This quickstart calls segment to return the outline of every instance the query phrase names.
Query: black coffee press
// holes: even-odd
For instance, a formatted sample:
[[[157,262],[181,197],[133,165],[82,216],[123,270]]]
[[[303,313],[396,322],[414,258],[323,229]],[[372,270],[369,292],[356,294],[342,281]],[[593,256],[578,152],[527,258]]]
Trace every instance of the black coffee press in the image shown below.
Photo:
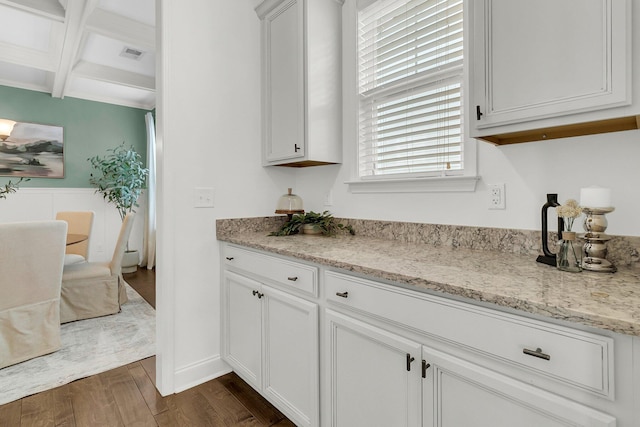
[[[543,255],[539,255],[535,261],[556,267],[556,254],[550,252],[548,246],[548,226],[547,211],[549,207],[556,207],[561,205],[558,202],[558,194],[547,194],[547,201],[542,208],[542,243]],[[561,234],[564,229],[564,222],[562,218],[558,216],[558,236],[561,236]]]

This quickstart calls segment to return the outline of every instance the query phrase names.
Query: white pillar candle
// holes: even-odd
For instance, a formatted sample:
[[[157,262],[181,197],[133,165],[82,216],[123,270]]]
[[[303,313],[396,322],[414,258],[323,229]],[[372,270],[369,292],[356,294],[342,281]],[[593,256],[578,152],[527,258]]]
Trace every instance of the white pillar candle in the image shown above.
[[[586,188],[582,188],[580,191],[580,205],[583,207],[599,208],[610,207],[611,205],[611,189],[595,186],[591,186]]]

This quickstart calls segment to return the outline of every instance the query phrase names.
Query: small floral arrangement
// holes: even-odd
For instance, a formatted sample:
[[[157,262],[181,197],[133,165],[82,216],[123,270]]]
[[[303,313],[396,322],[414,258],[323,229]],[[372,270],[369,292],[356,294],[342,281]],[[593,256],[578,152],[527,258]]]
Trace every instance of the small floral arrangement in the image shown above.
[[[582,271],[582,253],[576,242],[576,233],[572,231],[573,224],[576,218],[581,215],[582,209],[575,200],[569,198],[564,205],[556,207],[557,216],[563,218],[567,230],[562,232],[562,238],[557,256],[556,263],[558,269],[570,272],[578,272]]]
[[[565,202],[565,205],[561,205],[555,208],[558,216],[563,218],[568,231],[572,231],[573,224],[575,219],[581,215],[582,211],[582,207],[579,206],[577,201],[573,199],[570,199]]]

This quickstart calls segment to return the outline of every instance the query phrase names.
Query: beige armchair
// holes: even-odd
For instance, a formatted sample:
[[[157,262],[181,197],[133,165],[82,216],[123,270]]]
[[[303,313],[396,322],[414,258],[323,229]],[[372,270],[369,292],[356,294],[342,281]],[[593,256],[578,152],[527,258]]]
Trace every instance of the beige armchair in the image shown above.
[[[60,306],[60,319],[62,323],[118,313],[121,305],[127,301],[126,291],[121,273],[122,259],[133,224],[134,214],[129,212],[123,221],[111,261],[107,263],[97,262],[85,262],[65,265],[63,270]]]
[[[64,211],[56,213],[56,219],[66,221],[68,225],[68,233],[86,235],[87,239],[77,243],[67,245],[65,257],[65,265],[81,262],[88,260],[89,245],[94,217],[94,211]]]
[[[67,228],[66,221],[49,221],[25,222],[0,224],[0,368],[56,351],[60,348],[60,293]]]

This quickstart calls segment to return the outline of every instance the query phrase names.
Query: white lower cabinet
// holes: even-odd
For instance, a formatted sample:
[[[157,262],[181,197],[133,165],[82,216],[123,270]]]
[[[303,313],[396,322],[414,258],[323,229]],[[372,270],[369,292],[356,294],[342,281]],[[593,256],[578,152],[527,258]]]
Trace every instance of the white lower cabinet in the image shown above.
[[[352,275],[328,270],[319,275],[319,266],[225,244],[223,248],[222,299],[222,358],[244,379],[298,426],[349,427],[637,427],[640,411],[640,361],[631,345],[631,337],[583,330],[411,290]]]
[[[236,274],[227,272],[224,279],[224,331],[223,337],[225,342],[223,353],[225,359],[243,379],[255,388],[262,388],[262,368],[261,331],[262,317],[261,302],[253,292],[262,287],[259,282]]]
[[[327,362],[330,380],[328,396],[330,410],[323,424],[335,427],[413,426],[436,427],[558,427],[565,426],[616,427],[616,418],[449,354],[425,346],[396,334],[335,311],[327,310],[325,318],[328,336]]]
[[[329,337],[328,350],[329,373],[331,380],[329,396],[330,404],[330,413],[323,420],[323,425],[340,426],[390,426],[399,427],[420,426],[421,387],[420,380],[420,344],[333,311],[327,309],[325,319]]]
[[[243,379],[259,391],[289,418],[300,426],[318,426],[318,409],[318,365],[319,352],[318,343],[318,305],[230,271],[226,271],[224,275],[223,294],[223,357]]]
[[[486,427],[557,427],[566,426],[611,427],[617,426],[615,418],[554,394],[542,390],[446,353],[423,347],[424,368],[423,393],[423,426],[428,427],[458,427],[463,426]]]
[[[327,417],[322,420],[324,426],[339,427],[411,426],[438,427],[621,427],[615,417],[589,406],[596,401],[610,403],[613,395],[613,342],[610,338],[411,291],[369,280],[336,272],[325,272],[322,285],[327,303],[324,319],[324,398]]]

